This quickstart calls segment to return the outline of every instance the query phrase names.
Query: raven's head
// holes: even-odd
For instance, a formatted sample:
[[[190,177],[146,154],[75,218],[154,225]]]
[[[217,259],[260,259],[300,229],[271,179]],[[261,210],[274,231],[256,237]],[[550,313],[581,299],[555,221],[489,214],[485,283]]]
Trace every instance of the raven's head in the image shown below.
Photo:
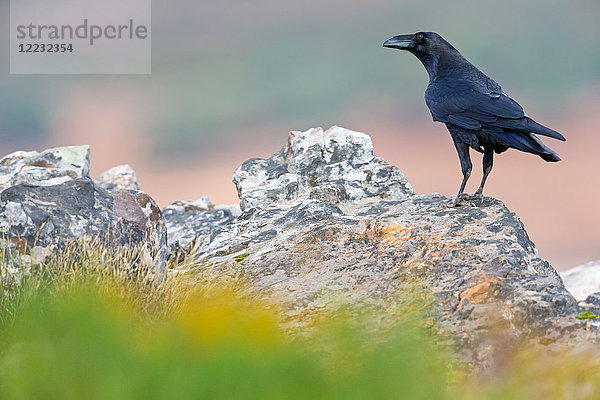
[[[399,49],[408,51],[415,55],[424,65],[431,77],[436,75],[438,66],[442,60],[449,58],[456,59],[458,58],[463,59],[462,55],[448,42],[438,34],[434,32],[418,32],[413,34],[398,35],[391,38],[382,45],[385,47]]]

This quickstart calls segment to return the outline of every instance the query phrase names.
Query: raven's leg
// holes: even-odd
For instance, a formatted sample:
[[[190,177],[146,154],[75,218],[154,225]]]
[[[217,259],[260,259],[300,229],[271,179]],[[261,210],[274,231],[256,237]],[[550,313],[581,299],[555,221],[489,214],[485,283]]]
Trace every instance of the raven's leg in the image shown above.
[[[486,180],[492,169],[493,165],[493,160],[494,152],[492,148],[488,147],[484,147],[483,168],[483,175],[480,186],[473,196],[474,197],[478,197],[483,199],[483,191]]]
[[[472,165],[469,152],[469,146],[464,143],[459,141],[453,137],[454,142],[460,161],[463,178],[459,191],[454,202],[454,206],[459,206],[463,196],[465,187],[469,178],[471,174],[472,169]]]

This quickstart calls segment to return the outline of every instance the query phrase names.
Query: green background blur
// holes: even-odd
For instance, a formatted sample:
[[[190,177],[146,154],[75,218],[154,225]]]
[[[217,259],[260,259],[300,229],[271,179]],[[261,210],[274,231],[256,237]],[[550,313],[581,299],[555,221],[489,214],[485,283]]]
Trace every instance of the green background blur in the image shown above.
[[[600,80],[600,4],[597,0],[561,1],[464,1],[452,2],[430,1],[309,1],[283,2],[273,0],[175,1],[153,3],[153,72],[151,76],[115,77],[10,76],[4,73],[0,76],[0,140],[7,142],[35,140],[49,134],[48,126],[64,92],[83,86],[92,90],[113,88],[116,94],[124,90],[142,93],[150,129],[147,133],[157,153],[164,157],[201,144],[210,148],[210,138],[253,124],[285,123],[291,127],[302,126],[343,124],[347,109],[361,109],[365,112],[391,113],[402,107],[412,110],[419,119],[427,115],[422,99],[427,80],[418,62],[397,59],[394,54],[381,48],[381,43],[391,35],[432,29],[442,34],[483,70],[498,80],[522,101],[559,110],[570,95]],[[7,44],[3,41],[3,69],[7,71]],[[8,18],[8,2],[4,2],[0,12]],[[3,36],[8,37],[7,21],[3,21]]]

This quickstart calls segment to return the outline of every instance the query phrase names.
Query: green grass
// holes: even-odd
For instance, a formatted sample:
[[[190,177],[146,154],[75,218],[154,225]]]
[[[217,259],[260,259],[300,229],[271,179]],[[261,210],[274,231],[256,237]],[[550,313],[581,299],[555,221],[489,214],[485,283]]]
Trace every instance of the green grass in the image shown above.
[[[597,315],[592,312],[591,312],[587,311],[589,312],[584,312],[580,313],[577,317],[577,319],[581,320],[594,319],[598,318],[600,315]]]
[[[448,361],[450,354],[434,344],[426,312],[407,311],[399,314],[395,325],[379,332],[373,329],[376,317],[360,311],[360,305],[344,306],[337,311],[320,313],[314,320],[310,330],[295,335],[284,329],[278,305],[257,299],[247,285],[240,282],[228,283],[209,277],[201,281],[189,276],[170,279],[161,286],[154,285],[142,268],[134,268],[135,252],[113,253],[101,249],[83,246],[32,272],[21,284],[6,286],[0,310],[0,399],[472,399],[596,398],[600,376],[596,360],[584,354],[577,358],[562,356],[544,357],[542,353],[529,350],[520,352],[507,360],[507,367],[491,379],[468,375],[457,365]]]

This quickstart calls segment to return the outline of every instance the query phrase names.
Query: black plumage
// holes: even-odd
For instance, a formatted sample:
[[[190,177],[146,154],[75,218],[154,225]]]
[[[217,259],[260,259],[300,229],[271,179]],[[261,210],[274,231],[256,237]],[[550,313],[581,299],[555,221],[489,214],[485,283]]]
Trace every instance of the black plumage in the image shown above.
[[[455,204],[460,202],[472,168],[469,152],[471,148],[484,154],[483,164],[484,174],[479,188],[473,197],[482,197],[484,185],[492,167],[494,153],[501,153],[511,148],[537,155],[549,162],[560,161],[558,154],[543,144],[536,134],[562,140],[566,140],[561,134],[538,123],[526,115],[522,107],[505,93],[499,84],[487,76],[469,62],[449,43],[438,34],[433,32],[419,32],[414,34],[396,36],[384,42],[384,47],[406,50],[415,55],[423,64],[429,75],[429,84],[425,93],[425,100],[435,121],[445,123],[453,139],[460,160],[463,178]]]

